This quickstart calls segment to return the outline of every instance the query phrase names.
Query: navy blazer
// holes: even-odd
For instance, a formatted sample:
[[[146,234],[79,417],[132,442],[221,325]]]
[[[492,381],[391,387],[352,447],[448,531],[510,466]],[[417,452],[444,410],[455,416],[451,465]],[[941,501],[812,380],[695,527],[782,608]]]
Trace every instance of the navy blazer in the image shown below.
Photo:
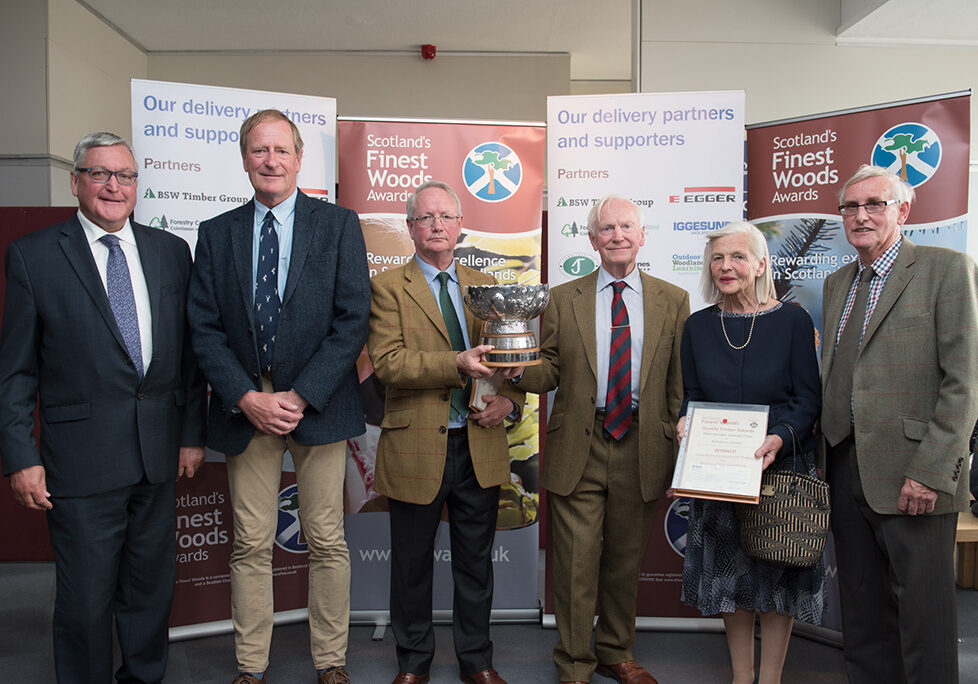
[[[366,252],[359,219],[353,211],[309,197],[300,191],[296,199],[291,257],[277,330],[271,374],[274,391],[294,390],[310,403],[292,436],[301,444],[312,445],[336,442],[364,433],[365,426],[355,362],[367,339],[370,294]],[[262,389],[254,320],[254,284],[252,274],[254,207],[253,201],[200,224],[189,303],[193,343],[201,368],[212,389],[208,417],[208,446],[229,455],[244,452],[256,429],[235,405],[247,391]]]
[[[191,272],[190,250],[184,240],[163,230],[131,224],[149,293],[152,316],[153,357],[143,380],[139,379],[113,315],[86,236],[77,216],[21,238],[10,244],[6,254],[7,285],[0,348],[0,455],[5,475],[36,464],[45,466],[47,489],[55,496],[87,496],[134,484],[144,477],[153,484],[175,479],[180,447],[204,445],[205,386],[192,354],[185,304]],[[41,453],[34,442],[32,413],[39,400]]]

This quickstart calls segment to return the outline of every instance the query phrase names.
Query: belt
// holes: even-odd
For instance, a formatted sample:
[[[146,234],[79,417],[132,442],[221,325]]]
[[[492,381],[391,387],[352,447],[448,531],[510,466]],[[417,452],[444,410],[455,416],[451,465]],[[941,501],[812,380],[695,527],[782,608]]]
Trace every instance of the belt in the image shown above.
[[[467,435],[467,427],[460,427],[458,428],[448,428],[448,436],[458,436]]]

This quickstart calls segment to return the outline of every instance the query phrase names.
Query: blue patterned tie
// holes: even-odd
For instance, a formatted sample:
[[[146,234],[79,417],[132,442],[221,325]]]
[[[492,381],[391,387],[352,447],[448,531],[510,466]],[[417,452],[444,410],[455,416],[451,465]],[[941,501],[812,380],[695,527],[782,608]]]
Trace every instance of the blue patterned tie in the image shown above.
[[[627,432],[632,422],[631,403],[632,388],[630,363],[631,357],[630,328],[627,309],[621,296],[626,284],[623,280],[611,283],[614,290],[612,306],[612,325],[605,414],[603,425],[607,435],[619,441]]]
[[[106,273],[107,293],[111,308],[131,359],[140,379],[143,379],[143,363],[137,310],[127,260],[119,244],[119,238],[115,235],[104,235],[99,240],[109,248]]]
[[[261,225],[255,292],[255,319],[257,327],[257,340],[261,370],[270,372],[272,363],[277,322],[281,308],[278,286],[279,245],[272,212],[268,210]]]

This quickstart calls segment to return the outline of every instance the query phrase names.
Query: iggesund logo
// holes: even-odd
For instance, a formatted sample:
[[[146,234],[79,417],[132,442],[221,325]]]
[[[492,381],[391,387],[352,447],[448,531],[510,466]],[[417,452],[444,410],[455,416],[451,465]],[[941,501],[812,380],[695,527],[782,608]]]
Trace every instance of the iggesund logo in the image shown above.
[[[283,550],[294,553],[305,553],[308,548],[301,531],[299,506],[297,485],[292,484],[279,492],[278,519],[275,542]]]
[[[522,165],[516,153],[507,145],[497,142],[485,142],[476,146],[467,154],[463,167],[463,178],[469,192],[479,199],[488,202],[499,202],[510,198],[519,188],[522,178]]]
[[[921,185],[931,178],[936,172],[940,164],[942,156],[942,147],[940,139],[932,129],[925,125],[915,122],[905,122],[892,127],[880,136],[872,152],[871,163],[891,171],[914,187]]]
[[[559,264],[561,271],[570,276],[577,277],[588,275],[596,269],[597,265],[591,256],[580,254],[573,254],[565,257]]]

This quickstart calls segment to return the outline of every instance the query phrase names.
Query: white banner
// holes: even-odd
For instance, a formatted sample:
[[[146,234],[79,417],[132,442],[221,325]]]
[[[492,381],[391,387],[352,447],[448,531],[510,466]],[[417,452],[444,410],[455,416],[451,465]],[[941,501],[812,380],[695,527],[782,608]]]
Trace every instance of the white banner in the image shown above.
[[[636,202],[645,213],[646,241],[638,256],[638,266],[644,271],[688,289],[693,311],[703,306],[698,287],[705,233],[744,216],[744,91],[692,93],[648,93],[613,95],[548,97],[548,111],[549,283],[554,286],[597,269],[598,259],[587,238],[587,214],[592,204],[608,193],[622,194]]]
[[[692,311],[704,308],[699,283],[706,233],[744,216],[744,91],[719,92],[548,97],[548,282],[553,286],[590,273],[598,267],[599,259],[587,237],[587,215],[591,206],[608,193],[630,197],[644,211],[646,240],[636,259],[641,270],[689,290]],[[639,580],[638,615],[643,618],[699,618],[699,612],[680,604],[680,593],[689,499],[661,501]],[[548,590],[545,612],[552,612],[551,594]]]
[[[193,251],[198,223],[251,200],[254,193],[243,168],[238,137],[241,123],[250,115],[265,108],[278,108],[295,123],[303,137],[304,149],[298,185],[309,196],[335,201],[336,100],[330,98],[179,83],[131,79],[132,137],[139,174],[139,196],[134,215],[138,222],[173,232],[187,240]]]

